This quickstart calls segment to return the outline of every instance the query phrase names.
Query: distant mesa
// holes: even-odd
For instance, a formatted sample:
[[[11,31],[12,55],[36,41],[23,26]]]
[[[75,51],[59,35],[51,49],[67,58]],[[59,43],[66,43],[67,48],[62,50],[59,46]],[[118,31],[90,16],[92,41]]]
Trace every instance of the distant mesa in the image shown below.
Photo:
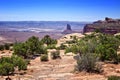
[[[67,24],[66,30],[65,30],[61,33],[66,34],[74,33],[73,32],[71,28],[70,24]]]
[[[120,32],[120,19],[114,19],[106,17],[104,21],[100,20],[97,21],[92,23],[93,24],[87,24],[84,26],[83,33],[89,32],[93,32],[97,30],[98,30],[103,33],[110,34],[115,34]]]

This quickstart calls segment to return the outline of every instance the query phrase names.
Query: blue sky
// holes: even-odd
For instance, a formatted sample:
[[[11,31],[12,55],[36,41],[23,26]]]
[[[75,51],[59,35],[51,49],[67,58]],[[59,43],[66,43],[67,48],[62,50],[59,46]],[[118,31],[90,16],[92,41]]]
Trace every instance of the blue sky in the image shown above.
[[[120,0],[0,0],[0,21],[93,21],[97,20],[104,19],[104,17],[119,18],[120,18]]]

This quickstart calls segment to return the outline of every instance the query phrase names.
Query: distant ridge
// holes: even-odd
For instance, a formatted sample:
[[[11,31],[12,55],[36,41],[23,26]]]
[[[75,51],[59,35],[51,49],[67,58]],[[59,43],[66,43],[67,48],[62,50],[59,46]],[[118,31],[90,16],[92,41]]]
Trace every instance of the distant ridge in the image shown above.
[[[104,21],[100,20],[97,21],[92,23],[93,24],[87,24],[84,26],[83,33],[89,32],[93,32],[97,30],[98,30],[103,33],[110,34],[115,34],[120,32],[120,19],[114,19],[106,17]]]
[[[76,22],[72,21],[74,22],[70,21],[0,21],[0,31],[5,31],[3,30],[8,31],[28,31],[26,32],[30,31],[34,31],[33,32],[37,30],[37,32],[45,32],[43,31],[47,32],[55,31],[59,32],[57,31],[62,32],[63,32],[64,28],[65,30],[66,24],[70,24],[71,27],[72,25],[72,30],[82,30],[85,24],[90,23],[88,22]]]

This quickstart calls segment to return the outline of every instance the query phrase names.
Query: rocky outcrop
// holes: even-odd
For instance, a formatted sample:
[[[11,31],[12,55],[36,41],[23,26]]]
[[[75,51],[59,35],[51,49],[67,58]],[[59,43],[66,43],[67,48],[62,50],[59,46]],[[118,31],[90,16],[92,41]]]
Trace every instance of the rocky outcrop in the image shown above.
[[[93,24],[87,24],[84,26],[83,33],[89,32],[93,32],[97,30],[98,30],[103,33],[110,34],[115,34],[119,32],[120,32],[120,19],[114,19],[106,17],[104,21],[100,20],[92,23]]]
[[[67,30],[65,30],[61,33],[66,34],[68,34],[73,33],[73,32],[70,25],[68,23],[66,29]]]

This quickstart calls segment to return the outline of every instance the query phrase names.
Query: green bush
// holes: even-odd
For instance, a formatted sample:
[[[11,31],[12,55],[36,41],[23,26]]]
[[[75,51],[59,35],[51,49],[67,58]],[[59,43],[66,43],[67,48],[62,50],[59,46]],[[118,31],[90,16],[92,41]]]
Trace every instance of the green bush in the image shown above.
[[[18,70],[26,70],[27,68],[27,62],[21,58],[19,58],[18,61]]]
[[[120,35],[116,35],[115,37],[120,40]]]
[[[56,47],[53,43],[53,45],[49,45],[48,44],[47,49],[56,49]]]
[[[0,50],[4,50],[4,46],[2,45],[0,45]]]
[[[34,36],[30,37],[26,42],[22,43],[18,43],[14,44],[13,48],[15,56],[16,55],[21,56],[26,59],[31,58],[32,58],[36,55],[45,54],[47,53],[47,50],[41,42],[40,40],[39,42],[39,38]]]
[[[9,50],[11,45],[12,44],[5,43],[4,45],[0,45],[0,50]]]
[[[97,62],[97,58],[92,54],[94,53],[86,53],[88,54],[81,55],[81,58],[80,55],[77,61],[77,64],[75,68],[75,70],[80,71],[94,72],[101,72],[102,67],[101,69],[102,66],[96,64]]]
[[[43,43],[49,45],[53,44],[57,44],[57,40],[56,39],[52,39],[49,35],[44,36],[41,40],[42,42]]]
[[[40,58],[41,61],[48,61],[48,55],[46,54],[42,54]]]
[[[56,50],[58,51],[55,51],[51,52],[51,58],[54,59],[60,58],[60,51]]]
[[[15,43],[13,47],[14,53],[12,54],[16,55],[21,56],[25,58],[27,58],[30,54],[31,53],[27,53],[27,49],[28,51],[26,44],[24,43],[16,43],[16,45]]]
[[[61,50],[66,49],[67,46],[63,44],[61,44],[58,48]]]
[[[5,63],[0,64],[0,75],[8,75],[13,73],[14,72],[14,68],[13,64],[7,62],[3,62]]]
[[[66,41],[67,44],[72,44],[77,42],[74,40],[70,40],[72,41]]]
[[[66,53],[72,52],[71,47],[67,47],[65,50],[65,54]]]
[[[16,68],[17,66],[18,68],[18,70],[26,70],[27,68],[27,61],[25,60],[21,57],[19,57],[15,55],[14,54],[11,58],[12,62]]]
[[[120,62],[120,54],[118,54],[117,58],[118,56],[118,62]]]
[[[65,53],[72,52],[76,54],[79,53],[79,49],[77,48],[80,46],[75,45],[71,45],[71,46],[66,48],[65,51]]]
[[[120,80],[120,76],[110,76],[109,75],[108,80]]]
[[[29,59],[25,59],[27,65],[30,64],[30,60]]]
[[[9,50],[10,48],[10,44],[7,44],[7,42],[4,46],[5,51],[6,50]]]
[[[40,51],[38,50],[41,48],[41,44],[38,37],[34,36],[30,37],[25,43],[25,44],[23,48],[25,47],[25,48],[27,52],[27,53],[31,54],[29,55],[39,54]]]
[[[18,68],[18,70],[26,70],[27,69],[27,65],[26,61],[22,58],[15,55],[14,55],[10,57],[2,57],[0,60],[0,75],[7,75],[15,73],[14,72],[14,70],[17,66]]]
[[[77,54],[77,53],[81,54],[90,53],[95,53],[97,57],[98,56],[99,57],[101,61],[107,61],[105,60],[111,61],[116,64],[117,64],[119,60],[118,59],[117,51],[119,47],[120,43],[119,39],[112,35],[108,35],[100,33],[94,33],[90,35],[85,35],[85,37],[80,39],[79,41],[78,39],[76,43],[71,45],[67,47],[65,53],[70,52],[72,52]]]

